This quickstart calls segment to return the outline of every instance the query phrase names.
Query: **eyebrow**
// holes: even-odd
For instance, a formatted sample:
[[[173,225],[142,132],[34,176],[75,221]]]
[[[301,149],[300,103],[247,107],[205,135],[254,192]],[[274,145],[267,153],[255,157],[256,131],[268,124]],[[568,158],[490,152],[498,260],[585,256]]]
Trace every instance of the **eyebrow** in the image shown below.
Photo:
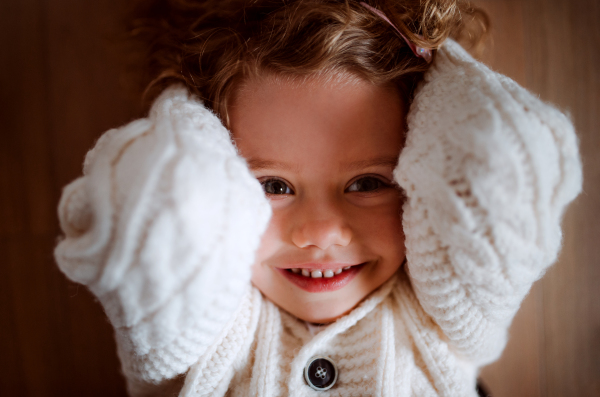
[[[341,169],[345,171],[353,171],[366,168],[377,166],[384,166],[392,168],[396,167],[398,163],[398,155],[392,156],[386,156],[352,162],[344,165]]]
[[[252,158],[247,160],[248,165],[251,170],[274,169],[284,170],[294,172],[299,172],[299,168],[283,162],[271,160],[262,159],[258,158]]]
[[[353,171],[366,168],[378,166],[385,166],[391,168],[395,168],[398,162],[398,156],[394,155],[395,156],[386,156],[363,160],[360,160],[345,164],[340,168],[344,171]],[[247,161],[248,165],[251,170],[273,169],[277,169],[295,172],[299,172],[299,167],[283,162],[257,158],[252,158]]]

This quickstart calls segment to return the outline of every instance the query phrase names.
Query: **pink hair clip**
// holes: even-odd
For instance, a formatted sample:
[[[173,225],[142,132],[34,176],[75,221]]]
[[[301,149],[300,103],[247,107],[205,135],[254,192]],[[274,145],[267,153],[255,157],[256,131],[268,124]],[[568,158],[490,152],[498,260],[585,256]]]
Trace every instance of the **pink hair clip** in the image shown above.
[[[383,12],[369,5],[364,2],[360,2],[361,5],[369,10],[381,18],[393,27],[396,32],[401,36],[413,52],[415,56],[422,58],[429,63],[432,61],[432,50],[417,46],[413,43],[409,41],[407,37],[395,26]]]

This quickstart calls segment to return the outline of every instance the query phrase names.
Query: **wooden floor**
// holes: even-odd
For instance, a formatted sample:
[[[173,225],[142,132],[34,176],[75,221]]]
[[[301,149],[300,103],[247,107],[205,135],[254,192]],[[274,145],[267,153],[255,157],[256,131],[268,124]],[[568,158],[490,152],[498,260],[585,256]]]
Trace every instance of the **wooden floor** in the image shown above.
[[[0,251],[0,396],[125,396],[111,329],[100,307],[85,289],[65,280],[53,261],[52,251],[59,233],[55,211],[62,186],[79,175],[84,154],[102,132],[141,115],[139,100],[125,73],[126,52],[115,43],[126,0],[0,0]],[[571,114],[579,134],[585,174],[584,192],[568,211],[564,220],[565,242],[559,262],[535,285],[511,327],[511,340],[501,360],[483,370],[483,379],[496,397],[543,396],[600,396],[600,23],[600,0],[483,0],[478,2],[489,12],[493,26],[493,45],[481,56],[488,64]]]

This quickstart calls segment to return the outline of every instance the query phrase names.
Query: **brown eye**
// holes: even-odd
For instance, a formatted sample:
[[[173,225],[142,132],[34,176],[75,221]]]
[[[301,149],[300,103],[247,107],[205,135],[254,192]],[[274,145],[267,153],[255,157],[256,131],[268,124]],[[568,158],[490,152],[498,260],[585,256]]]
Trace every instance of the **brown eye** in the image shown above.
[[[292,194],[294,193],[288,185],[284,181],[277,179],[267,179],[269,180],[262,181],[261,184],[265,193],[267,194],[276,195]]]
[[[378,178],[370,177],[365,177],[357,180],[350,185],[347,190],[349,192],[368,192],[375,191],[384,187],[389,186]]]

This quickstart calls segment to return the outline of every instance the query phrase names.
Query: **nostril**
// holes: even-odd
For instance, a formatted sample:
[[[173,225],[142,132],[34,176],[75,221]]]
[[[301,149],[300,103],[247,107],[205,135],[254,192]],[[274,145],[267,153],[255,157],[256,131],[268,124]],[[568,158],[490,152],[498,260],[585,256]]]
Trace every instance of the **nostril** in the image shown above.
[[[324,250],[333,245],[343,246],[347,246],[350,242],[352,238],[352,234],[351,229],[340,222],[336,220],[323,220],[321,221],[314,221],[303,225],[295,229],[292,234],[292,241],[298,248],[305,248],[314,246]]]

